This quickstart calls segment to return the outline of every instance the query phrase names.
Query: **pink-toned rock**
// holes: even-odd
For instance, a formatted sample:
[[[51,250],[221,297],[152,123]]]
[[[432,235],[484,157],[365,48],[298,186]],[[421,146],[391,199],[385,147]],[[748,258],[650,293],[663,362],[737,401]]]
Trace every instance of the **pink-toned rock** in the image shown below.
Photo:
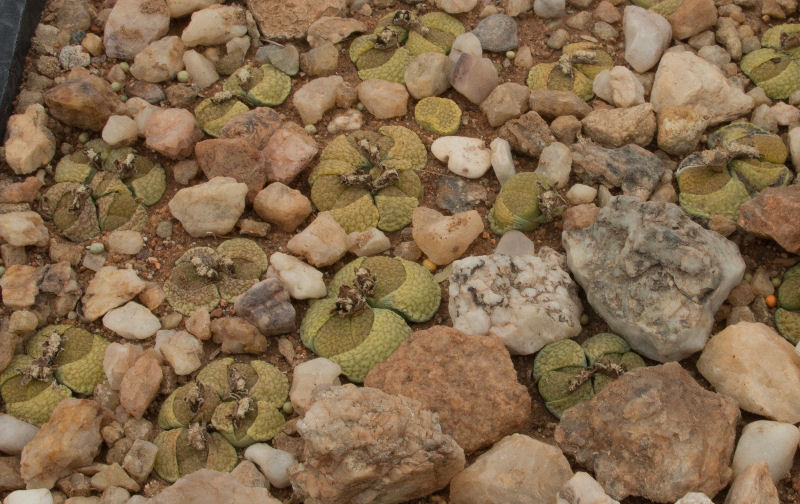
[[[30,203],[34,200],[43,184],[41,180],[31,175],[21,182],[11,183],[0,187],[0,203],[21,203],[25,202]]]
[[[32,245],[40,247],[46,246],[49,242],[49,233],[43,222],[42,218],[37,212],[31,211],[21,211],[0,214],[0,238],[12,246],[23,247]]]
[[[220,132],[219,138],[242,138],[246,140],[259,151],[263,150],[267,145],[269,140],[272,136],[281,126],[282,122],[279,113],[268,107],[258,107],[246,112],[238,115],[228,121],[223,127]]]
[[[145,128],[146,146],[169,158],[178,159],[191,155],[196,144],[203,136],[201,131],[193,114],[185,109],[172,108],[154,111],[146,123]]]
[[[574,456],[577,462],[591,470],[609,495],[618,501],[634,494],[658,502],[673,502],[690,491],[700,491],[712,497],[727,485],[732,475],[730,463],[736,440],[736,426],[740,416],[739,409],[730,397],[705,390],[676,361],[667,364],[640,368],[628,372],[606,386],[590,400],[566,410],[555,432],[555,441],[567,455]]]
[[[202,469],[181,478],[173,484],[148,501],[149,504],[217,504],[223,502],[227,504],[281,504],[281,501],[272,497],[269,491],[265,488],[247,486],[238,481],[236,475],[232,473],[219,472],[206,469]]]
[[[320,120],[327,111],[335,107],[337,103],[338,90],[346,86],[342,77],[337,75],[322,77],[310,81],[304,85],[293,94],[292,102],[299,114],[304,125],[315,124]]]
[[[137,79],[148,82],[157,83],[170,79],[184,67],[183,61],[184,45],[181,39],[176,36],[169,36],[151,43],[136,55],[134,62],[130,67],[131,74]]]
[[[530,88],[521,84],[509,82],[501,84],[494,88],[488,96],[480,105],[481,109],[487,117],[490,125],[494,127],[500,126],[510,119],[518,117],[528,111],[529,106]]]
[[[445,216],[437,211],[426,207],[419,207],[413,210],[412,220],[413,239],[433,263],[440,265],[445,265],[459,258],[484,229],[483,221],[477,211],[473,210],[458,213],[451,216]]]
[[[230,177],[241,183],[245,183],[248,187],[247,200],[252,201],[265,184],[267,179],[266,172],[261,153],[247,139],[240,137],[238,138],[220,138],[201,141],[195,145],[195,154],[200,168],[209,180],[215,177]]]
[[[738,224],[748,232],[759,236],[773,239],[787,251],[796,254],[800,254],[800,203],[800,185],[796,183],[785,187],[770,187],[763,190],[754,198],[742,205],[739,210]]]
[[[678,40],[682,40],[693,36],[715,25],[718,15],[716,6],[714,0],[684,0],[676,11],[667,18],[672,27],[672,37]]]
[[[184,228],[191,236],[198,237],[205,236],[209,234],[227,234],[233,229],[245,209],[246,197],[248,189],[246,184],[238,182],[230,177],[214,177],[210,181],[179,190],[169,202],[170,213],[179,220]]]
[[[587,204],[582,204],[567,208],[562,214],[563,228],[564,231],[572,231],[590,226],[596,219],[601,209],[591,202]]]
[[[319,214],[313,222],[300,233],[291,238],[287,244],[287,249],[294,254],[302,256],[312,265],[319,267],[333,264],[344,256],[348,247],[347,234],[341,226],[328,211]]]
[[[381,79],[368,79],[359,84],[357,88],[358,99],[370,113],[378,119],[387,119],[402,116],[406,114],[409,95],[407,90],[403,84],[388,81]]]
[[[274,182],[258,193],[253,202],[253,209],[264,220],[275,225],[283,231],[289,233],[293,232],[312,212],[312,208],[310,200],[298,190],[291,188],[280,182]]]
[[[119,392],[120,404],[134,418],[142,418],[148,407],[158,394],[163,375],[159,359],[153,350],[147,350],[138,357],[135,362],[127,371],[121,381]]]
[[[114,266],[106,266],[97,271],[87,287],[85,295],[82,299],[83,309],[83,316],[90,321],[95,320],[112,309],[122,305],[131,300],[146,287],[146,283],[140,279],[133,269],[119,269]]]
[[[211,323],[211,330],[213,337],[213,342],[221,345],[222,352],[232,354],[246,353],[258,355],[264,352],[267,348],[268,344],[266,338],[259,331],[259,329],[241,317],[224,317],[215,319]]]
[[[211,328],[210,326],[211,322],[209,313],[205,308],[200,308],[188,318],[185,320],[185,327],[187,331],[201,340],[208,340],[211,336]]]
[[[156,40],[167,34],[170,20],[169,11],[165,0],[118,0],[111,11],[105,24],[103,43],[106,54],[109,58],[131,59],[151,42]]]
[[[95,457],[99,452],[102,440],[100,429],[104,415],[99,405],[91,400],[86,399],[66,398],[56,406],[49,420],[41,427],[36,435],[24,448],[21,455],[20,473],[28,488],[52,488],[57,480],[69,474],[77,468],[91,464]]]
[[[7,128],[7,139],[4,144],[6,161],[16,174],[28,174],[45,165],[51,161],[55,153],[55,138],[50,130],[46,126],[47,114],[43,106],[39,104],[34,104],[27,107],[24,113],[13,115],[8,119]]]
[[[525,386],[519,383],[508,351],[500,338],[470,335],[446,326],[435,326],[429,329],[415,332],[385,361],[373,367],[363,385],[380,389],[387,393],[418,399],[422,407],[438,414],[444,433],[452,436],[467,453],[489,445],[505,436],[523,428],[529,420],[531,399]]]
[[[485,100],[491,92],[500,82],[494,63],[489,59],[463,52],[449,74],[449,82],[456,90],[474,104],[479,104]]]
[[[124,114],[126,108],[107,81],[91,74],[84,68],[75,68],[68,75],[66,81],[48,90],[44,95],[44,100],[50,115],[68,125],[100,132],[111,115]]]
[[[275,181],[289,184],[308,166],[319,150],[316,142],[304,129],[294,122],[287,122],[271,136],[263,152],[263,156],[266,162],[267,170],[267,180],[271,182]]]
[[[314,393],[315,399],[303,418],[297,422],[297,429],[304,441],[302,463],[289,467],[289,475],[296,494],[307,502],[324,502],[328,504],[348,504],[357,502],[393,504],[417,499],[445,487],[453,476],[464,467],[465,460],[463,451],[450,436],[442,433],[436,414],[422,408],[418,401],[400,396],[389,395],[377,389],[349,384],[344,386],[318,387]]]
[[[2,288],[2,294],[3,304],[7,307],[13,309],[22,309],[31,306],[35,303],[35,298],[39,291],[36,281],[40,278],[41,272],[40,268],[28,265],[9,265],[1,278],[0,276],[0,288]]]

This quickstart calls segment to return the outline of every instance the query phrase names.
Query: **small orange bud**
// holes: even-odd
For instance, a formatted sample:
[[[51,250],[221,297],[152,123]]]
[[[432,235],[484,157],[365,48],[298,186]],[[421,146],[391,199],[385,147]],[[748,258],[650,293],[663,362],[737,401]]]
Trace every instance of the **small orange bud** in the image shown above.
[[[777,304],[777,299],[775,295],[769,295],[765,297],[765,301],[768,307],[775,307]]]
[[[435,263],[434,263],[430,260],[426,258],[426,259],[423,260],[422,265],[431,272],[435,271],[437,267]]]

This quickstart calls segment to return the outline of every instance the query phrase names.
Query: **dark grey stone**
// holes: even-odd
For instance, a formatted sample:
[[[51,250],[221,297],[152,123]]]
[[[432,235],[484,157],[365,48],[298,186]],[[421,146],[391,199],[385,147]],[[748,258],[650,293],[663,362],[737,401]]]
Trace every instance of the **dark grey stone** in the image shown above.
[[[480,41],[483,50],[493,52],[503,52],[518,48],[518,29],[516,21],[514,18],[505,14],[494,14],[482,20],[472,32]]]

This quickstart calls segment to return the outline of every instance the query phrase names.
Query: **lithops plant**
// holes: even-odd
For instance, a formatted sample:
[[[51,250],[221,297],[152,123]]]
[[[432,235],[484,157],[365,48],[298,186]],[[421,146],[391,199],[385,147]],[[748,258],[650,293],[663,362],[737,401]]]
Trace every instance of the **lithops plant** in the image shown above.
[[[502,234],[509,230],[513,229],[526,232],[535,230],[540,224],[550,221],[561,213],[564,207],[558,194],[552,188],[552,183],[547,177],[531,172],[521,172],[511,177],[503,186],[495,202],[488,215],[490,227],[496,234]]]
[[[439,135],[452,135],[456,133],[461,123],[462,112],[458,105],[451,99],[432,96],[421,99],[416,105],[414,111],[414,117],[417,123],[429,132]]]
[[[796,91],[800,90],[800,63],[794,53],[772,48],[762,48],[751,52],[742,57],[740,64],[741,71],[746,75],[758,86],[762,88],[767,96],[774,99],[786,99]]]
[[[235,94],[230,91],[220,91],[213,96],[200,102],[195,109],[194,113],[198,123],[204,132],[213,137],[218,137],[224,125],[232,118],[249,111],[249,107],[237,99]]]
[[[102,365],[106,347],[108,343],[104,338],[77,327],[69,325],[51,325],[41,329],[27,342],[27,353],[14,356],[0,376],[0,391],[8,413],[23,420],[40,425],[47,421],[58,403],[74,393],[88,395],[105,377]]]
[[[83,241],[92,237],[101,231],[132,229],[141,230],[146,222],[147,214],[145,207],[157,203],[163,195],[166,188],[166,175],[161,165],[140,154],[132,148],[111,149],[104,141],[98,139],[87,142],[85,150],[63,157],[56,166],[54,177],[56,182],[43,196],[42,207],[65,237],[73,241]]]
[[[775,317],[776,325],[780,334],[793,344],[796,345],[800,342],[800,265],[795,265],[786,272],[778,291],[778,308],[775,313]]]
[[[221,299],[233,303],[238,295],[243,293],[258,281],[262,273],[267,269],[268,259],[261,247],[252,240],[241,238],[234,238],[223,242],[215,249],[208,247],[195,247],[186,251],[176,262],[170,277],[164,284],[164,290],[168,303],[178,312],[188,316],[201,308],[210,311],[217,307]]]
[[[690,215],[707,219],[715,215],[721,215],[731,219],[737,219],[739,207],[766,187],[787,185],[792,179],[792,172],[783,164],[788,156],[788,151],[781,138],[750,123],[741,122],[728,125],[710,135],[708,141],[709,150],[696,153],[686,157],[681,163],[676,173],[680,192],[679,203]]]
[[[407,226],[422,194],[422,184],[416,172],[423,169],[427,162],[427,150],[417,135],[407,128],[400,126],[382,126],[378,132],[361,130],[337,137],[329,143],[320,156],[320,163],[310,172],[311,200],[320,211],[329,211],[339,224],[349,233],[375,227],[385,231],[394,231]]]
[[[412,332],[405,320],[422,321],[430,319],[439,307],[441,296],[440,290],[429,271],[417,264],[400,258],[376,257],[359,258],[342,268],[334,277],[329,286],[328,297],[312,303],[301,324],[300,335],[304,345],[321,357],[325,357],[339,364],[347,378],[355,382],[362,382],[371,368],[388,358],[395,350]]]
[[[528,73],[526,83],[530,89],[543,89],[571,91],[581,98],[588,101],[594,97],[592,89],[593,80],[600,72],[613,66],[613,59],[601,46],[590,42],[580,42],[566,45],[562,51],[562,55],[557,62],[549,63],[541,63],[533,66]]]
[[[220,433],[207,431],[207,427],[198,423],[193,423],[187,428],[181,428],[164,431],[158,434],[154,441],[158,449],[153,467],[158,475],[169,482],[173,482],[181,477],[201,469],[209,469],[221,472],[231,472],[238,462],[236,450]]]
[[[464,32],[465,28],[457,19],[442,12],[432,12],[419,17],[408,10],[399,10],[388,14],[379,21],[373,33],[357,37],[351,44],[349,51],[350,60],[357,66],[359,76],[362,80],[377,78],[400,83],[404,82],[404,72],[415,56],[427,52],[449,53],[455,38]]]
[[[259,67],[253,67],[247,64],[235,71],[224,83],[223,90],[256,106],[276,106],[282,104],[290,94],[291,88],[291,77],[270,64],[266,63]]]
[[[800,23],[794,23],[790,24],[783,24],[772,27],[766,30],[762,36],[761,43],[762,47],[775,48],[786,52],[796,60],[800,57]]]
[[[533,373],[540,394],[545,401],[546,408],[555,416],[560,418],[564,411],[581,402],[588,400],[609,383],[625,372],[645,365],[644,360],[637,354],[631,351],[626,341],[619,336],[609,333],[601,333],[589,338],[581,345],[569,339],[551,343],[542,348],[535,358]]]

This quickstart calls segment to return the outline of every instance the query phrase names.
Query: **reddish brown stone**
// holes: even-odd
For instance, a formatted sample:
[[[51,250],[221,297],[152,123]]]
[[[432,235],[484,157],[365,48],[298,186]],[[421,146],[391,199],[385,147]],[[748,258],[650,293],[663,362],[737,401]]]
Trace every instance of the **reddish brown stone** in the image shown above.
[[[743,204],[739,210],[738,224],[748,232],[762,237],[771,238],[789,252],[795,254],[800,253],[800,185],[794,184],[786,187],[766,188],[755,198]]]
[[[582,204],[571,207],[565,210],[562,215],[564,231],[572,231],[590,226],[596,219],[601,209],[594,204],[590,203],[588,204]]]
[[[120,403],[130,415],[136,418],[141,418],[152,401],[158,394],[163,375],[159,360],[154,351],[148,350],[141,355],[125,374],[120,385]]]
[[[221,130],[219,138],[242,138],[246,140],[258,150],[263,150],[271,137],[280,126],[281,122],[280,115],[272,109],[267,107],[259,107],[245,113],[238,115],[227,122]]]
[[[261,154],[246,138],[240,138],[211,139],[200,142],[195,145],[195,153],[199,166],[209,180],[218,176],[234,178],[238,182],[244,183],[248,186],[247,200],[252,201],[257,193],[264,187],[267,179],[266,171]]]
[[[438,413],[443,432],[451,435],[462,448],[468,452],[490,445],[503,437],[524,427],[529,420],[531,400],[526,387],[519,383],[508,351],[498,337],[467,335],[447,326],[435,326],[429,329],[415,332],[384,362],[374,367],[365,379],[365,386],[378,388],[390,394],[402,395],[420,401],[422,407]]]
[[[741,414],[733,398],[703,389],[677,362],[636,369],[625,374],[605,387],[589,401],[581,403],[565,412],[555,432],[555,441],[567,455],[575,456],[576,461],[589,469],[611,497],[620,501],[630,495],[636,495],[658,502],[673,502],[690,491],[703,492],[711,498],[727,485],[732,475],[730,463],[736,440],[736,426]]]
[[[10,183],[0,188],[0,203],[15,203],[32,202],[35,198],[39,190],[43,184],[37,177],[32,176],[26,178],[23,182]]]
[[[718,15],[716,6],[714,0],[684,0],[676,11],[667,18],[672,27],[672,37],[678,40],[682,40],[693,36],[715,25]]]
[[[285,184],[291,183],[300,172],[307,167],[318,151],[318,146],[312,137],[306,133],[304,129],[294,122],[288,122],[275,132],[268,142],[264,151],[264,157],[267,162],[267,177],[270,182],[281,182]]]
[[[50,114],[57,119],[68,125],[98,131],[102,129],[110,115],[124,114],[124,105],[112,90],[110,84],[102,78],[90,74],[87,70],[82,68],[71,71],[65,82],[47,91],[44,95],[44,100]]]

